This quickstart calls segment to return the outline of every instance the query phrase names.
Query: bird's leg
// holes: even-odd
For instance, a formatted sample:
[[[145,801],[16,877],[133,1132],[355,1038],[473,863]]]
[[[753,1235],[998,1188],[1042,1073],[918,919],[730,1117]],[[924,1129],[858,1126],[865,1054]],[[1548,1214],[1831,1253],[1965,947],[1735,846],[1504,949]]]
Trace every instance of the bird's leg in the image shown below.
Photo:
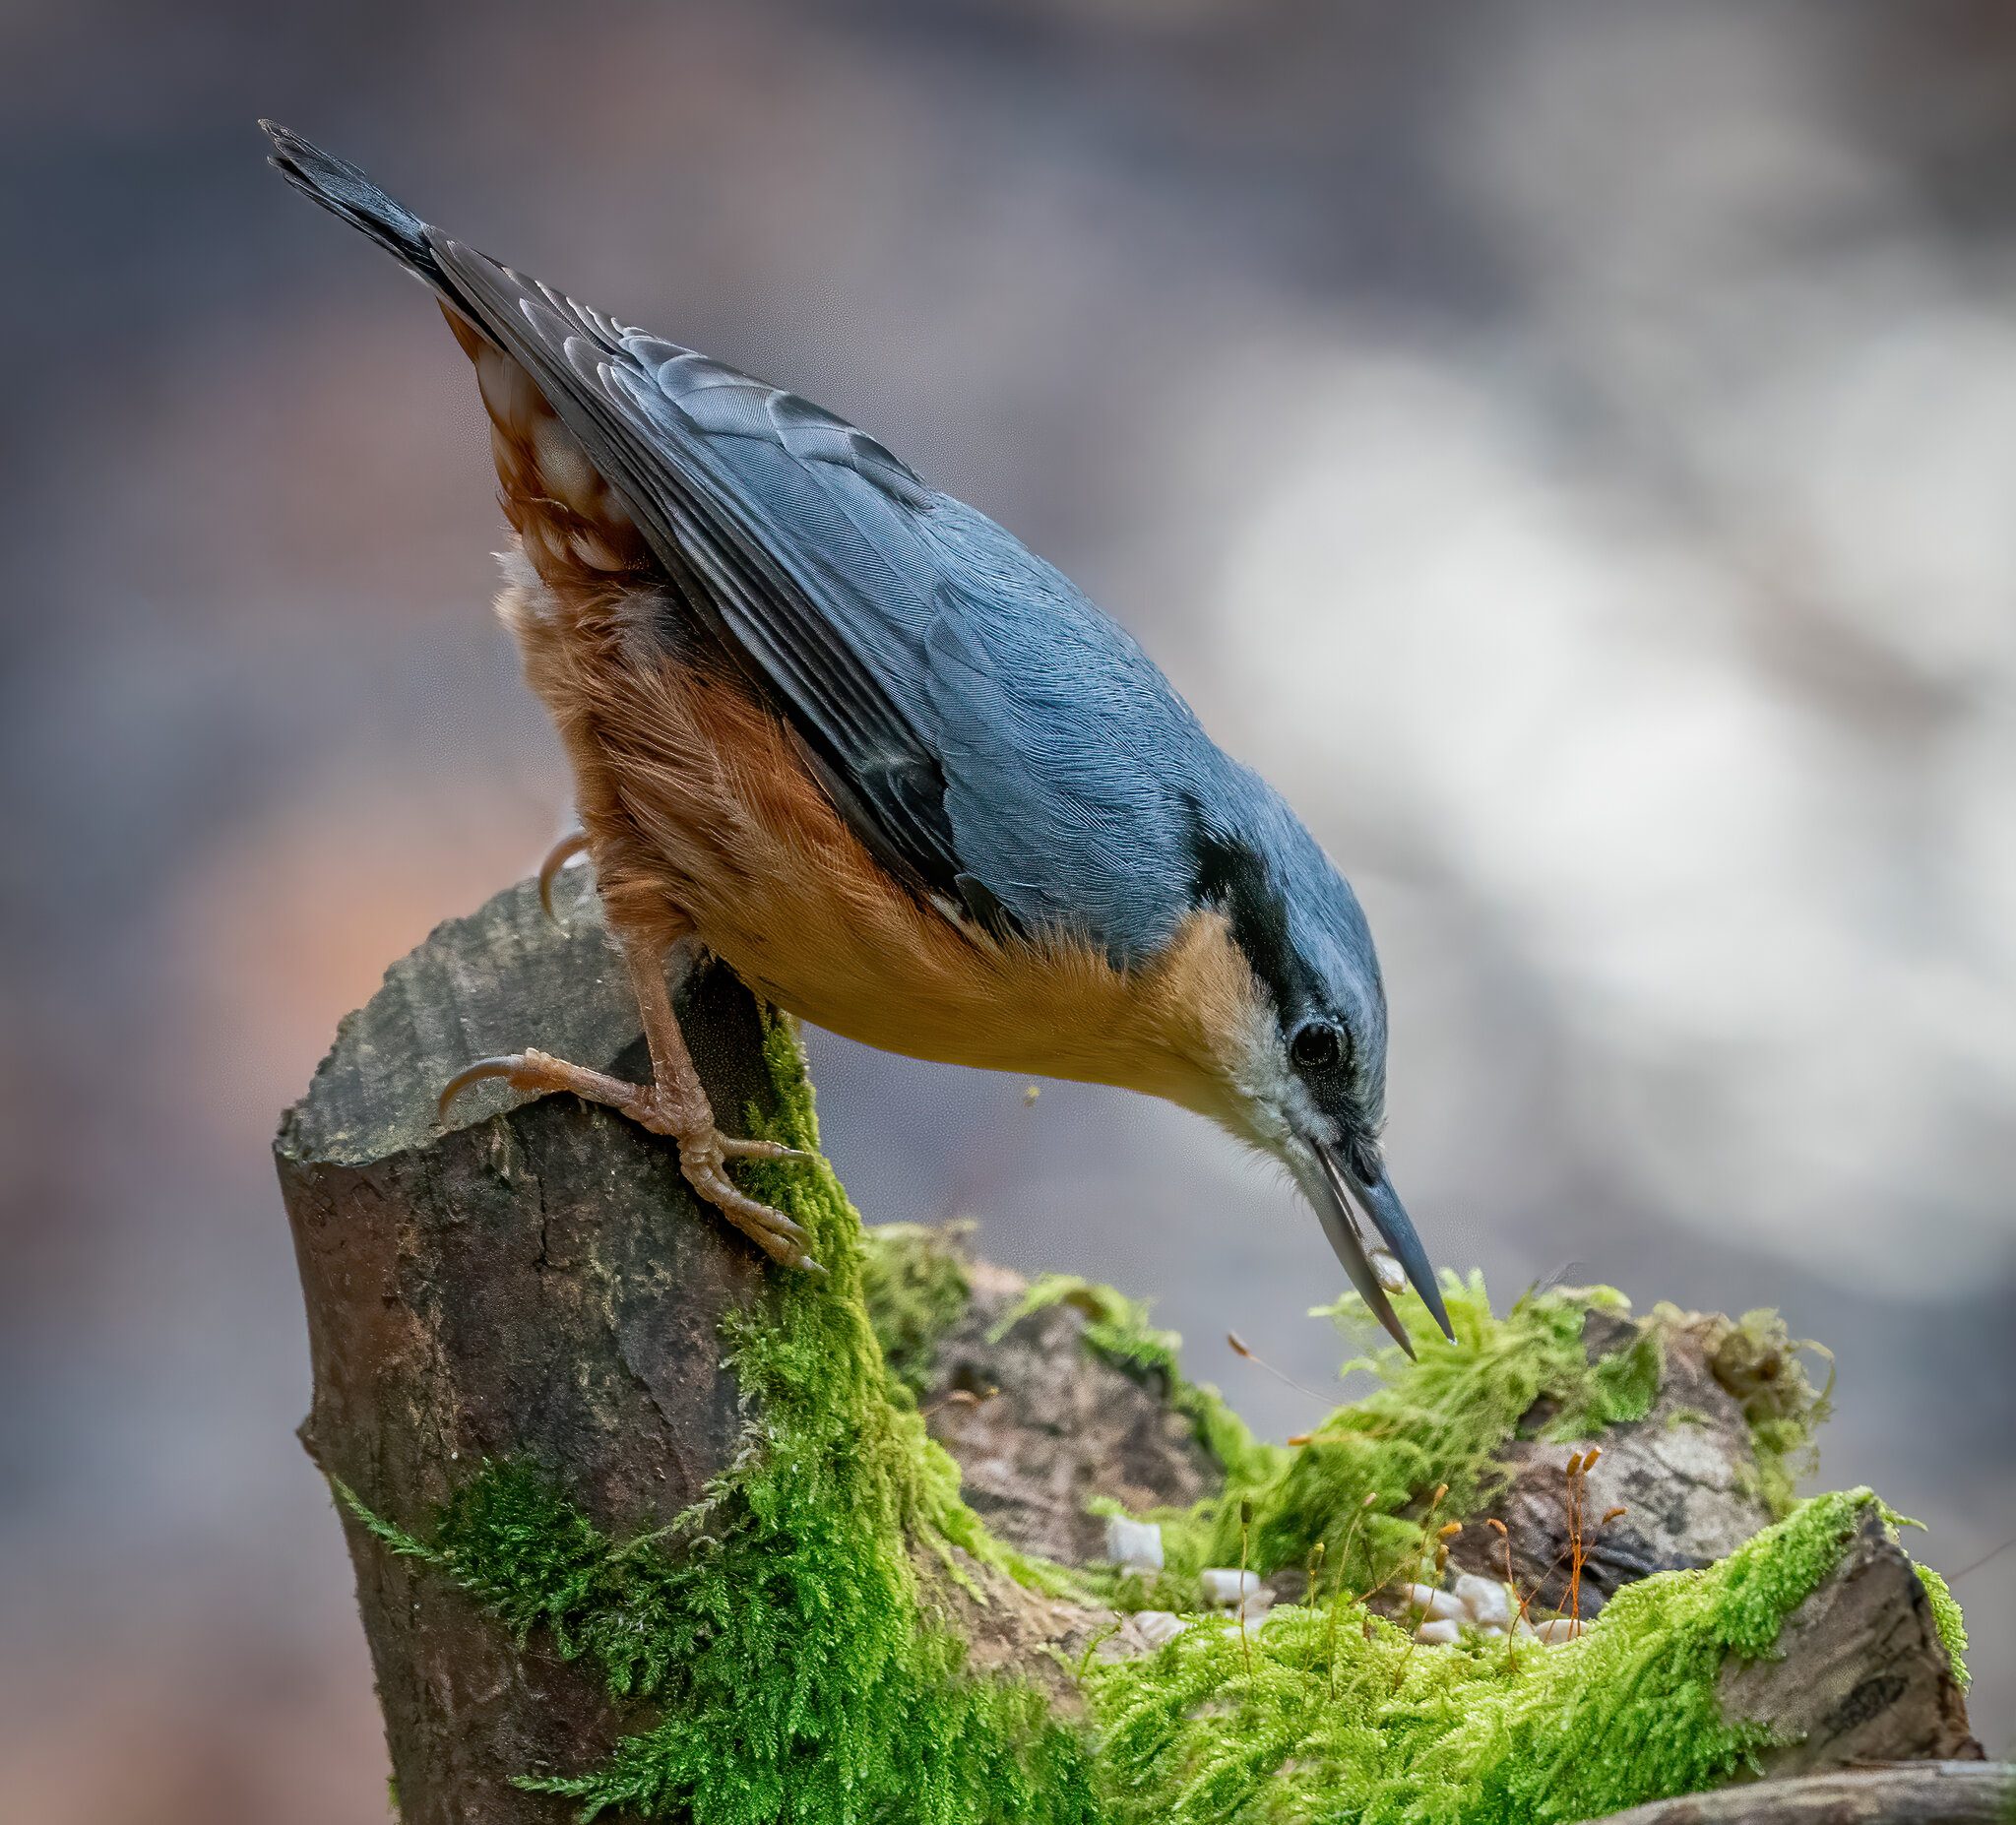
[[[664,976],[665,947],[625,937],[623,949],[653,1063],[653,1084],[644,1087],[534,1050],[477,1060],[456,1075],[440,1094],[441,1110],[471,1083],[501,1078],[517,1090],[537,1093],[566,1091],[619,1110],[650,1131],[672,1138],[677,1144],[682,1172],[698,1194],[716,1207],[764,1251],[783,1264],[824,1272],[806,1251],[807,1232],[788,1215],[742,1193],[725,1174],[728,1159],[807,1162],[812,1157],[779,1143],[723,1135],[683,1038]]]

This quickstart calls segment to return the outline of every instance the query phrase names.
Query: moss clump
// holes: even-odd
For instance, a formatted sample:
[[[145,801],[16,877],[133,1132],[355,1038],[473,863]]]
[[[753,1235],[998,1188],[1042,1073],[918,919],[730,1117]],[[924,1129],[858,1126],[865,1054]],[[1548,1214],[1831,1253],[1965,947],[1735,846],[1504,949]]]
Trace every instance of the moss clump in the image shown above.
[[[1929,1565],[1918,1564],[1915,1568],[1927,1596],[1936,1628],[1951,1664],[1955,1681],[1964,1689],[1970,1682],[1970,1674],[1964,1657],[1968,1642],[1963,1613],[1944,1577]]]
[[[1440,1517],[1462,1519],[1489,1498],[1494,1459],[1535,1410],[1550,1413],[1549,1436],[1592,1437],[1607,1424],[1645,1416],[1656,1394],[1661,1365],[1657,1336],[1642,1332],[1621,1350],[1591,1364],[1583,1346],[1584,1317],[1591,1304],[1621,1309],[1625,1302],[1609,1290],[1552,1290],[1524,1296],[1502,1317],[1493,1314],[1480,1275],[1467,1281],[1446,1274],[1442,1286],[1456,1341],[1443,1340],[1417,1296],[1401,1304],[1418,1352],[1414,1360],[1394,1346],[1345,1365],[1373,1371],[1382,1384],[1362,1399],[1337,1410],[1292,1457],[1282,1457],[1262,1476],[1231,1480],[1224,1498],[1188,1519],[1195,1541],[1165,1525],[1166,1546],[1177,1560],[1214,1564],[1239,1563],[1241,1503],[1251,1504],[1245,1546],[1249,1563],[1263,1574],[1306,1560],[1320,1541],[1325,1549],[1326,1578],[1361,1594],[1381,1585],[1420,1556],[1421,1522],[1433,1490],[1447,1484]],[[1321,1312],[1354,1329],[1365,1319],[1361,1302],[1351,1294]]]
[[[1679,1319],[1697,1328],[1717,1381],[1736,1400],[1749,1426],[1757,1462],[1756,1493],[1771,1514],[1782,1517],[1794,1506],[1796,1479],[1817,1466],[1814,1432],[1830,1414],[1833,1377],[1831,1353],[1809,1340],[1794,1340],[1782,1315],[1768,1308],[1748,1311],[1738,1320],[1720,1314],[1699,1319],[1664,1304],[1655,1308],[1656,1320]],[[1800,1357],[1805,1351],[1821,1355],[1829,1364],[1826,1384],[1816,1390]]]
[[[971,1225],[887,1224],[864,1228],[861,1283],[868,1318],[892,1375],[914,1395],[920,1396],[930,1383],[939,1342],[965,1315],[973,1293],[959,1246]]]
[[[824,1166],[752,1168],[746,1183],[805,1226],[830,1276],[769,1275],[758,1307],[731,1327],[728,1352],[749,1411],[746,1449],[704,1503],[663,1535],[617,1542],[599,1532],[532,1465],[490,1463],[452,1499],[425,1540],[366,1516],[386,1544],[438,1566],[523,1642],[536,1629],[564,1656],[589,1661],[647,1723],[602,1767],[528,1779],[527,1785],[579,1799],[585,1819],[611,1808],[717,1825],[900,1820],[945,1825],[1072,1825],[1095,1818],[1089,1750],[1077,1729],[1057,1721],[1032,1686],[965,1671],[962,1643],[927,1613],[910,1553],[914,1544],[1013,1565],[958,1498],[957,1467],[927,1436],[912,1402],[896,1398],[863,1304],[861,1227],[838,1183]],[[765,1041],[781,1113],[758,1130],[810,1151],[818,1147],[811,1094],[794,1035],[779,1020]]]
[[[1357,1605],[1278,1611],[1263,1630],[1193,1627],[1153,1658],[1092,1670],[1089,1679],[1104,1741],[1101,1784],[1115,1822],[1161,1825],[1507,1825],[1579,1820],[1723,1783],[1769,1742],[1762,1727],[1723,1720],[1716,1680],[1730,1655],[1752,1661],[1770,1652],[1784,1620],[1833,1569],[1874,1496],[1861,1490],[1816,1498],[1714,1568],[1650,1577],[1619,1592],[1586,1635],[1560,1647],[1475,1640],[1460,1648],[1424,1650]]]
[[[1640,1327],[1633,1341],[1590,1364],[1587,1380],[1570,1389],[1561,1413],[1544,1427],[1545,1436],[1566,1443],[1593,1438],[1609,1425],[1646,1417],[1655,1403],[1665,1371],[1665,1337],[1657,1323]]]

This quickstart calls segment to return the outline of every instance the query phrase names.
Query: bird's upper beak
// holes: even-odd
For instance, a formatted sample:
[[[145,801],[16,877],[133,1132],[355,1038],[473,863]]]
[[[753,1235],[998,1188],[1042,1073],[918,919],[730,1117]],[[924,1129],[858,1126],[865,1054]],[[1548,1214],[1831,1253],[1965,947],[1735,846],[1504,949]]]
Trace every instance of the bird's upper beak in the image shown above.
[[[1392,1337],[1411,1357],[1415,1353],[1411,1338],[1398,1317],[1372,1266],[1359,1227],[1366,1218],[1397,1259],[1443,1333],[1453,1342],[1454,1334],[1431,1266],[1413,1224],[1383,1168],[1375,1178],[1365,1179],[1333,1148],[1319,1145],[1316,1151],[1322,1166],[1322,1188],[1314,1200],[1323,1227],[1356,1291]]]

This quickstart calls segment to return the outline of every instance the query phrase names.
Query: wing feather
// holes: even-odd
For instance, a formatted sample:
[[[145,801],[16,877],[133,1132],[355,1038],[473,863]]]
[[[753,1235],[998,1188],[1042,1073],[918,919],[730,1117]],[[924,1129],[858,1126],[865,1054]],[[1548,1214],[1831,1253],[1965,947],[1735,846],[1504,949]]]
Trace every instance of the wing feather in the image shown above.
[[[993,931],[1073,928],[1120,958],[1151,951],[1175,925],[1189,872],[1186,801],[1200,756],[1217,756],[1183,702],[1130,639],[1054,571],[983,516],[935,491],[875,439],[806,400],[598,313],[430,229],[427,244],[463,307],[528,369],[600,472],[617,489],[685,600],[788,718],[843,812],[870,850],[929,897]]]

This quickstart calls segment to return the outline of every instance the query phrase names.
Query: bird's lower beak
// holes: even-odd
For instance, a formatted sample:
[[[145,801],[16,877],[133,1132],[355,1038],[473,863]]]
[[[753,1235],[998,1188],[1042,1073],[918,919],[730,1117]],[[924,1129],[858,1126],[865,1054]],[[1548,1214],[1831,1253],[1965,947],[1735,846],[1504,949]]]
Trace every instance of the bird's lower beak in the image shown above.
[[[1360,1223],[1367,1219],[1399,1262],[1444,1335],[1454,1342],[1453,1331],[1427,1255],[1405,1209],[1384,1172],[1370,1180],[1361,1177],[1330,1148],[1317,1149],[1323,1169],[1325,1195],[1315,1201],[1323,1227],[1356,1291],[1394,1340],[1412,1356],[1413,1344],[1376,1276],[1362,1237]]]

